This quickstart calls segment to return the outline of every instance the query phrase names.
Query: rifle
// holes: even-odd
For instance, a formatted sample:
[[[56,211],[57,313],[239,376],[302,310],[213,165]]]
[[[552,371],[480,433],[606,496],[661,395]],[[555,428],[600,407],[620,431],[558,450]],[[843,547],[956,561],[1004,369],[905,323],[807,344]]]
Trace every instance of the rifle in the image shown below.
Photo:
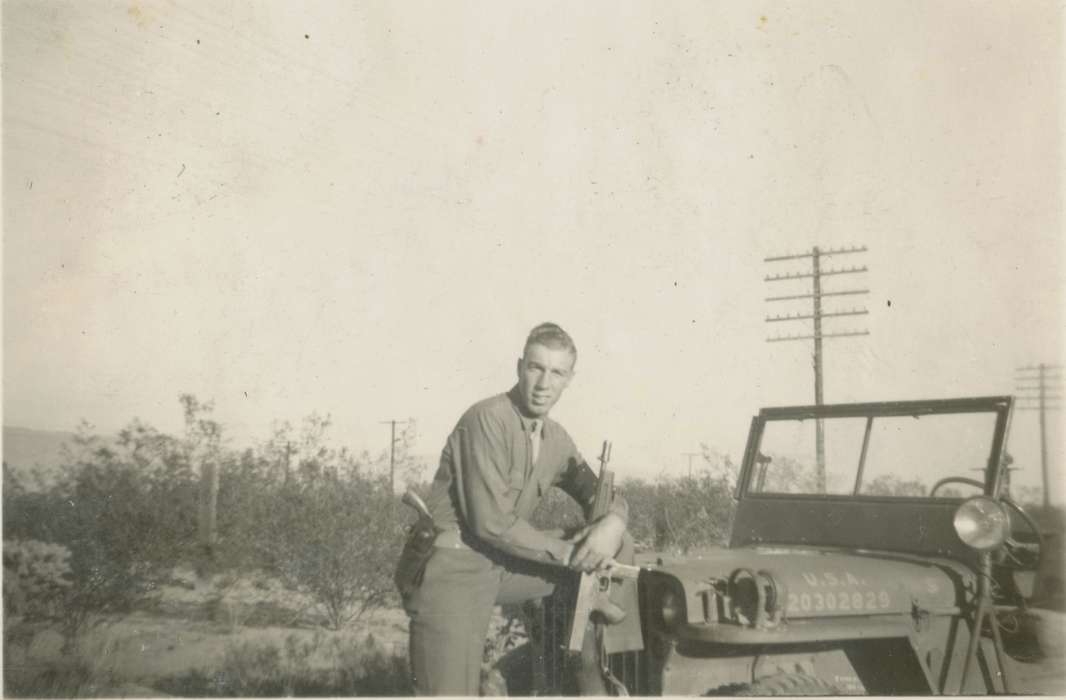
[[[602,571],[581,573],[579,586],[572,617],[568,646],[569,651],[580,652],[583,645],[587,622],[591,613],[600,607],[602,603],[608,601],[612,579],[637,578],[641,568],[636,566],[620,564],[612,560]],[[594,523],[608,513],[613,497],[613,473],[606,468],[610,458],[611,446],[610,441],[604,441],[602,451],[599,458],[600,468],[597,483],[597,490],[588,520]]]

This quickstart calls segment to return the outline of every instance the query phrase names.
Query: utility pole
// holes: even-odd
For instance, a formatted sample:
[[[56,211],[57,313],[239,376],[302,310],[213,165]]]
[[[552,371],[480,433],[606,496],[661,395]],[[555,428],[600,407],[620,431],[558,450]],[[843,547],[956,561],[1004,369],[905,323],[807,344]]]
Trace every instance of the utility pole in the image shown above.
[[[219,472],[214,453],[201,456],[201,480],[200,487],[199,532],[202,554],[199,574],[204,578],[209,577],[214,563],[215,551],[215,546],[217,542],[217,509],[219,485]]]
[[[389,453],[390,457],[390,469],[389,476],[390,494],[395,494],[394,481],[395,483],[395,456],[396,434],[396,424],[405,424],[410,421],[386,420],[379,423],[390,425],[391,431],[390,449]]]
[[[1017,408],[1021,410],[1039,410],[1039,421],[1043,502],[1043,507],[1048,509],[1050,502],[1050,485],[1047,454],[1046,423],[1046,412],[1061,409],[1062,389],[1062,365],[1042,364],[1020,367],[1016,371],[1016,389],[1018,401]]]
[[[687,452],[681,454],[688,457],[688,477],[691,478],[692,476],[692,461],[693,457],[699,456],[703,453],[697,452]]]
[[[868,268],[854,266],[849,268],[823,269],[822,258],[837,255],[863,253],[867,251],[866,246],[823,250],[815,245],[810,252],[766,257],[763,261],[768,263],[797,260],[810,260],[810,271],[768,275],[763,279],[767,282],[775,282],[808,279],[812,281],[811,293],[765,297],[767,302],[790,301],[812,299],[812,310],[810,314],[799,313],[765,317],[766,322],[813,321],[812,333],[808,335],[803,334],[779,336],[767,338],[767,342],[777,342],[801,340],[813,340],[814,351],[813,358],[815,389],[815,405],[824,404],[823,379],[823,351],[822,342],[824,338],[869,335],[868,330],[825,333],[822,328],[822,321],[826,318],[869,314],[866,308],[829,311],[824,311],[822,301],[824,297],[869,294],[869,289],[855,289],[831,291],[823,291],[823,277],[847,274],[856,274],[866,272]],[[819,492],[824,493],[826,488],[824,433],[823,420],[815,420],[816,427],[816,484]]]

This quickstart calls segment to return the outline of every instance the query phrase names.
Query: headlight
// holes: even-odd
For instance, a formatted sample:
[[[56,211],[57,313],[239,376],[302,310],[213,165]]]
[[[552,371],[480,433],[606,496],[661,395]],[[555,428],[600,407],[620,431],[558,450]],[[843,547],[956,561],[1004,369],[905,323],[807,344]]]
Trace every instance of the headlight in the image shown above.
[[[734,570],[727,581],[727,595],[730,605],[732,619],[742,625],[763,628],[775,627],[783,618],[785,605],[788,598],[787,591],[769,570],[760,570],[756,572],[747,568],[739,568]]]
[[[759,614],[761,605],[759,583],[754,572],[746,568],[741,568],[735,570],[728,579],[727,594],[732,610],[732,616],[735,621],[743,625],[753,625]]]
[[[684,619],[684,606],[683,602],[676,592],[668,589],[664,589],[660,601],[661,608],[660,611],[662,622],[665,628],[672,628]]]
[[[657,578],[652,591],[652,610],[657,612],[658,620],[665,630],[671,630],[687,622],[687,614],[684,590],[679,581],[666,576]]]
[[[956,511],[953,522],[956,533],[965,544],[979,551],[989,551],[1000,547],[1006,539],[1009,532],[1010,523],[1008,514],[998,502],[986,496],[977,496],[964,501]]]

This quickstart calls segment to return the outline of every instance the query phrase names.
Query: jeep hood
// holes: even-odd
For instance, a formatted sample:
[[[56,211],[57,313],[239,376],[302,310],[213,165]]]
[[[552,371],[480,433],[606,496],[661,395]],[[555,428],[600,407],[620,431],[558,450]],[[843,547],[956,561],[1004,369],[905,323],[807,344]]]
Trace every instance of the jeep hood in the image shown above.
[[[655,568],[680,580],[686,590],[686,597],[697,596],[717,584],[722,585],[737,570],[747,570],[742,576],[763,572],[772,578],[785,604],[785,616],[791,619],[818,617],[891,614],[927,612],[933,614],[952,613],[964,603],[963,596],[975,589],[975,574],[966,567],[948,559],[913,558],[895,553],[867,551],[760,547],[714,550],[697,559],[673,562],[667,561]]]

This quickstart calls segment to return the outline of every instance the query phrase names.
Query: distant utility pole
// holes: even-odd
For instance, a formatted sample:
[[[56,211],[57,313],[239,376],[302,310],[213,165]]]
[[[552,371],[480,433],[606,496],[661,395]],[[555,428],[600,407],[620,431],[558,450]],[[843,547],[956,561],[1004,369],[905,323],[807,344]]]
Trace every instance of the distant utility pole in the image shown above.
[[[394,484],[395,478],[395,456],[396,434],[396,424],[405,424],[409,421],[388,420],[379,422],[383,424],[389,424],[391,428],[390,453],[390,471],[389,476],[390,494],[395,494]]]
[[[681,454],[688,457],[688,475],[690,479],[692,476],[692,461],[693,457],[699,456],[703,453],[697,452],[687,452]]]
[[[763,261],[768,263],[810,259],[811,270],[765,276],[765,282],[775,282],[804,279],[812,279],[811,293],[767,297],[766,302],[773,302],[812,299],[812,309],[810,314],[800,313],[766,317],[766,322],[813,321],[813,333],[770,337],[766,342],[776,342],[800,340],[813,340],[814,348],[813,361],[815,384],[815,405],[824,404],[823,385],[823,361],[822,338],[869,335],[868,330],[825,333],[822,329],[822,322],[825,318],[869,314],[866,308],[831,311],[823,310],[822,301],[824,297],[869,294],[869,289],[856,289],[833,291],[823,291],[822,278],[830,276],[867,272],[866,266],[834,269],[822,269],[822,258],[837,255],[863,253],[867,251],[866,246],[823,250],[815,245],[810,252],[767,257]],[[816,420],[816,458],[817,462],[816,483],[819,492],[825,493],[826,486],[823,421]]]
[[[218,466],[213,455],[208,455],[201,458],[200,504],[199,513],[199,536],[201,545],[200,574],[204,578],[210,575],[215,555],[215,546],[217,542],[217,509],[219,486],[219,475]]]
[[[1044,508],[1049,507],[1050,486],[1047,457],[1046,422],[1046,411],[1061,409],[1062,389],[1061,365],[1039,364],[1035,366],[1018,367],[1016,371],[1016,388],[1019,410],[1039,410],[1039,417],[1043,503]]]

